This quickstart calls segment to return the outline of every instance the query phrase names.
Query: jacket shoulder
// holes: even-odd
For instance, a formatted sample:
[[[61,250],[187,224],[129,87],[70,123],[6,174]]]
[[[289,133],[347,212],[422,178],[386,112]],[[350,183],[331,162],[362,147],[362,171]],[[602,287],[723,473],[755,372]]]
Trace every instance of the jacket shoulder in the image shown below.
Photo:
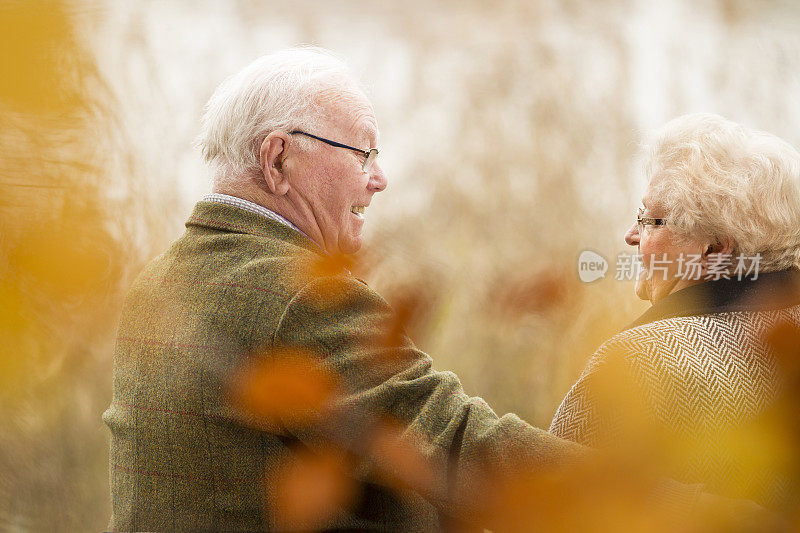
[[[773,401],[778,391],[780,379],[776,360],[771,349],[764,339],[764,334],[779,318],[779,312],[731,312],[698,316],[670,318],[639,326],[616,335],[599,348],[589,364],[595,371],[610,361],[618,359],[657,419],[666,425],[702,431],[718,430],[754,417]]]

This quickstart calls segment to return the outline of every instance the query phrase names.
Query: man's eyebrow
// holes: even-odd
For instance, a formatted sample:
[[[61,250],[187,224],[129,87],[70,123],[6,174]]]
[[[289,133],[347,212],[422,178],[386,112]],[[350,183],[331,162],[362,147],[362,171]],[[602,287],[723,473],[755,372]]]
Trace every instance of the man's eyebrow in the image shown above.
[[[366,126],[363,130],[367,139],[375,139],[377,145],[380,140],[380,134],[377,128],[371,126]],[[373,146],[369,147],[373,149]]]

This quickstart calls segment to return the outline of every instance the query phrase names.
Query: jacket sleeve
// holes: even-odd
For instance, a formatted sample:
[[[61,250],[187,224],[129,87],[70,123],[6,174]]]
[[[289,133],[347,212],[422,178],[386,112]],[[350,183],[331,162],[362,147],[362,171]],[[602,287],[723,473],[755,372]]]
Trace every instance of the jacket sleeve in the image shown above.
[[[663,430],[665,425],[655,423],[652,397],[662,385],[656,381],[643,383],[639,375],[643,372],[641,361],[649,359],[647,342],[632,342],[627,334],[624,340],[614,337],[602,345],[592,356],[578,379],[560,404],[548,429],[554,435],[611,453],[620,461],[641,462],[637,468],[644,476],[648,471],[651,476],[664,475],[662,469],[657,466],[676,450],[663,447],[668,440]],[[652,491],[651,505],[668,511],[675,522],[687,517],[705,485],[699,483],[686,485],[672,479],[660,478]]]
[[[422,437],[422,448],[433,463],[440,465],[433,493],[426,496],[445,501],[433,502],[458,508],[458,515],[469,517],[486,497],[484,482],[489,474],[495,479],[514,476],[521,467],[534,472],[582,462],[588,451],[580,445],[558,438],[543,430],[532,427],[513,414],[497,416],[481,398],[467,396],[454,372],[435,371],[429,356],[417,349],[405,335],[397,333],[393,310],[379,295],[357,280],[346,275],[315,279],[297,293],[288,305],[275,332],[274,341],[277,345],[300,346],[318,353],[326,366],[334,371],[344,382],[346,392],[341,400],[343,411],[364,417],[387,416],[398,420],[411,431]],[[353,424],[346,439],[357,440],[364,424]]]
[[[607,448],[619,445],[626,440],[632,440],[634,435],[652,432],[649,413],[644,401],[645,395],[634,376],[631,365],[637,358],[629,349],[608,341],[593,354],[580,376],[560,404],[548,430],[557,436],[595,448]]]

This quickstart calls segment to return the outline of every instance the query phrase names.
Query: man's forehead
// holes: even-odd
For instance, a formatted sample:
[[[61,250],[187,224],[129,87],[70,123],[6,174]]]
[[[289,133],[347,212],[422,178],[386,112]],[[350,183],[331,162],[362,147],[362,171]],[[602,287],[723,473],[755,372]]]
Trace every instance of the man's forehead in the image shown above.
[[[316,97],[316,101],[331,121],[347,128],[356,128],[359,132],[377,138],[378,134],[377,123],[372,105],[364,93],[356,88],[348,87],[332,87],[321,90]]]
[[[336,104],[348,101],[353,102],[357,100],[363,100],[370,103],[363,92],[357,86],[349,84],[340,84],[336,85],[328,85],[320,88],[316,95],[317,101],[323,104],[327,103]]]

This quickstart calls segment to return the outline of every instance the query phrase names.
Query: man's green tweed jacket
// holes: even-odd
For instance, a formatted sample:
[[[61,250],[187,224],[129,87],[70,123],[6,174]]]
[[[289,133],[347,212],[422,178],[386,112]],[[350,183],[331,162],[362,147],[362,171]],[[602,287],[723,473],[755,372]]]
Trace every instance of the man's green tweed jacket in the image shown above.
[[[436,530],[442,526],[443,512],[464,518],[480,498],[476,476],[480,464],[498,474],[514,468],[523,457],[534,469],[569,462],[585,454],[580,447],[532,427],[510,414],[499,418],[481,398],[467,397],[454,373],[433,371],[431,359],[400,334],[389,348],[380,341],[391,337],[393,311],[379,295],[346,272],[315,276],[312,266],[324,253],[301,233],[274,221],[232,206],[202,201],[196,205],[184,235],[146,267],[133,284],[122,313],[115,353],[113,399],[103,418],[111,430],[110,475],[113,530],[264,530],[272,525],[271,509],[264,502],[264,486],[289,448],[307,437],[286,429],[255,429],[226,401],[227,380],[250,357],[267,357],[272,346],[302,346],[318,354],[322,363],[342,379],[347,389],[342,403],[353,420],[382,415],[391,416],[426,438],[421,450],[436,464],[444,464],[432,495],[397,498],[366,480],[360,504],[335,520],[329,527],[401,530]],[[359,442],[360,423],[338,428],[338,442]]]

